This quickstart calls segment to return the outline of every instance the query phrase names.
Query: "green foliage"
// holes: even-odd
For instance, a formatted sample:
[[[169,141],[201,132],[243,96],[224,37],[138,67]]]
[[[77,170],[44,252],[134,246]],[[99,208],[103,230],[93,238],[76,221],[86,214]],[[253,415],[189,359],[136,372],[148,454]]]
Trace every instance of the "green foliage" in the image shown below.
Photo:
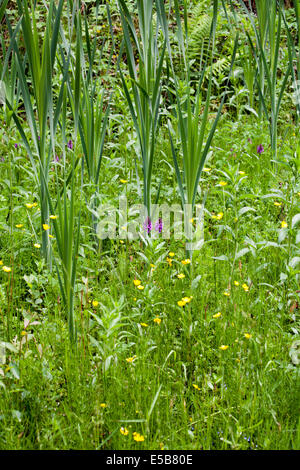
[[[0,76],[5,85],[6,106],[0,106],[0,449],[26,449],[181,450],[241,450],[300,449],[299,407],[300,157],[299,131],[290,90],[298,72],[298,2],[291,11],[276,11],[273,2],[259,3],[259,19],[237,2],[166,2],[111,1],[108,9],[103,2],[17,2],[0,1],[1,40]],[[169,239],[153,227],[146,237],[142,223],[138,222],[139,240],[127,239],[127,225],[135,220],[134,205],[142,200],[154,208],[154,193],[160,205],[197,204],[200,192],[205,198],[202,247],[186,255],[185,238],[175,238],[176,219],[171,216]],[[128,216],[116,239],[94,240],[99,216],[98,203],[119,206],[119,195],[126,196],[129,207]],[[41,242],[46,235],[48,257]],[[274,169],[274,148],[278,157]]]

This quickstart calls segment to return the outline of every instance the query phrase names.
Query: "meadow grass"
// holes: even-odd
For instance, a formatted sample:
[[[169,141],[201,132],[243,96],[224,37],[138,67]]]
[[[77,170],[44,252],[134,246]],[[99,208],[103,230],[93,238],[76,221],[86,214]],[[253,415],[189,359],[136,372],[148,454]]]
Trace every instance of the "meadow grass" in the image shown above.
[[[110,9],[87,10],[82,20],[76,2],[68,2],[67,13],[63,9],[52,81],[58,114],[42,121],[44,147],[39,147],[38,133],[31,129],[39,113],[33,89],[23,81],[22,89],[9,90],[7,108],[0,107],[0,449],[199,450],[300,449],[299,392],[299,292],[300,232],[299,129],[296,123],[297,110],[285,89],[277,118],[277,161],[274,169],[274,146],[268,122],[257,118],[255,113],[236,110],[222,92],[239,94],[239,85],[228,81],[229,73],[204,77],[201,95],[193,92],[194,73],[188,79],[189,97],[198,96],[193,114],[189,103],[191,130],[190,151],[200,133],[201,150],[218,115],[218,124],[204,158],[195,161],[196,175],[191,173],[189,189],[184,186],[184,163],[183,134],[174,127],[174,140],[170,140],[168,121],[177,118],[173,111],[185,114],[171,74],[185,72],[178,58],[180,47],[180,1],[162,11],[147,25],[156,53],[163,50],[164,62],[158,70],[163,80],[153,83],[153,70],[160,61],[140,45],[139,82],[134,74],[135,59],[131,57],[129,74],[125,69],[126,56],[136,53],[133,37],[138,21],[134,18],[132,2],[110,2]],[[182,204],[180,181],[192,202],[199,202],[198,185],[206,196],[204,212],[204,244],[191,260],[187,258],[185,240],[154,238],[141,227],[141,239],[130,241],[124,238],[95,240],[96,202],[118,204],[119,196],[126,195],[130,206],[143,199],[149,209],[156,193],[161,204]],[[277,58],[283,72],[298,53],[287,11],[282,23],[291,33],[279,40],[290,44],[292,53]],[[18,12],[9,11],[12,42],[19,68],[18,79],[26,77],[26,64],[18,59]],[[36,38],[45,24],[51,31],[51,18],[45,20],[43,6],[37,6]],[[120,33],[127,23],[132,29],[126,40],[127,53],[120,54]],[[2,78],[14,75],[14,62],[7,61]],[[160,121],[147,106],[154,87],[153,107],[161,114]],[[43,255],[43,232],[47,233],[50,258]],[[251,105],[259,109],[259,94],[254,86]],[[197,128],[197,115],[203,112],[207,126]],[[191,7],[181,18],[186,27],[194,11]],[[144,141],[141,136],[143,115],[149,124]],[[237,46],[236,67],[241,67],[238,44],[232,44],[231,55]],[[136,160],[145,143],[147,157]],[[39,153],[42,148],[47,162],[45,170]],[[216,52],[222,41],[216,28]],[[22,92],[28,99],[25,110],[22,106]],[[166,37],[168,23],[176,29]],[[210,107],[202,103],[209,92]],[[41,226],[44,208],[49,216]],[[144,74],[149,64],[149,83]],[[98,86],[91,85],[93,72]],[[230,23],[237,25],[237,12]],[[239,41],[247,41],[240,30]],[[246,24],[249,16],[240,11]],[[46,35],[43,42],[49,45],[50,37]],[[9,58],[7,44],[3,56]],[[171,44],[174,63],[170,63]],[[160,0],[155,6],[163,9]]]

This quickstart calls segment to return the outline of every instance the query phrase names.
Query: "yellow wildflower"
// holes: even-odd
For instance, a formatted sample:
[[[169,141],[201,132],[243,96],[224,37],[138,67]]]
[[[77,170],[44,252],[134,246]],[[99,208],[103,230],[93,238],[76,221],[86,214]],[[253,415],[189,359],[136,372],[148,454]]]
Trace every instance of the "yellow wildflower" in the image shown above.
[[[128,180],[122,179],[120,179],[120,181],[123,185],[124,184],[128,183]]]
[[[161,318],[160,319],[157,315],[156,318],[155,317],[153,321],[159,325],[161,322],[162,321]]]
[[[192,263],[190,262],[192,261],[188,258],[186,259],[181,261],[182,264],[185,265]]]
[[[142,323],[144,322],[140,323],[141,326],[146,327],[149,325],[146,323]]]
[[[16,228],[22,228],[23,226],[23,224],[16,224]]]
[[[33,206],[34,208],[34,204],[32,203],[27,203],[25,204],[26,208],[31,209]]]
[[[136,357],[136,355],[135,355],[132,357],[126,358],[126,360],[128,363],[132,363]]]
[[[186,277],[185,276],[183,273],[181,273],[177,275],[178,279],[182,279]]]
[[[2,269],[4,272],[9,273],[11,272],[11,268],[7,266],[3,266]]]
[[[172,259],[167,257],[166,260],[168,262],[169,266],[172,266]]]
[[[34,246],[35,248],[39,248],[42,246],[38,243],[35,243]]]
[[[4,265],[3,264],[3,261],[1,259],[0,261],[0,266]]]
[[[275,206],[279,207],[283,204],[276,201],[274,202],[274,206]]]
[[[92,303],[92,305],[95,309],[99,304],[99,302],[97,300],[93,300]]]
[[[282,221],[281,224],[281,228],[287,228],[288,226],[288,225],[286,221]]]
[[[223,313],[219,312],[215,314],[214,313],[213,318],[215,318],[216,319],[220,317],[222,314]]]
[[[54,220],[58,218],[58,216],[56,215],[50,215],[50,219]]]
[[[46,231],[50,229],[50,226],[47,224],[43,224],[43,229]]]
[[[102,408],[106,408],[107,406],[107,404],[105,403],[101,403],[100,406]]]
[[[234,281],[234,284],[235,286],[239,286],[239,282],[238,281]]]
[[[225,296],[229,297],[230,295],[230,293],[226,291],[222,294]]]
[[[186,303],[183,301],[181,300],[177,302],[178,306],[182,307],[185,306]]]
[[[173,252],[169,252],[169,256],[172,257],[176,256],[175,255],[175,253]]]
[[[140,290],[143,290],[144,288],[144,286],[140,285],[139,285],[136,287]]]
[[[246,339],[249,339],[253,336],[251,334],[247,333],[245,333],[244,336]]]
[[[229,346],[227,345],[223,345],[218,348],[224,351],[227,350]]]
[[[143,436],[140,434],[136,432],[134,432],[133,435],[134,440],[138,442],[143,442],[144,440],[144,436]]]
[[[243,171],[239,171],[240,176],[241,175],[245,175],[245,172]]]
[[[135,286],[139,286],[141,283],[141,281],[137,279],[133,280],[133,282]]]
[[[125,436],[127,436],[129,434],[129,430],[125,427],[121,427],[120,429],[120,433]]]
[[[247,292],[249,291],[249,287],[245,282],[242,286],[242,287],[246,293]]]
[[[200,388],[197,384],[193,384],[193,386],[196,390],[200,390]]]
[[[220,186],[225,187],[228,183],[224,181],[220,181],[219,184]]]
[[[210,172],[211,170],[211,168],[205,167],[203,169],[204,172]]]
[[[27,333],[24,329],[21,333],[21,336],[26,336],[27,334]]]

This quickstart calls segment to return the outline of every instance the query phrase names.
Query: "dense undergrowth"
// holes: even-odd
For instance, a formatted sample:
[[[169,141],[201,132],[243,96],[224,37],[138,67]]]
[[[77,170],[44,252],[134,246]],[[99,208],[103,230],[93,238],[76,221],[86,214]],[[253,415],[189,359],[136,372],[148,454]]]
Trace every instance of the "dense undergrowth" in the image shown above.
[[[254,35],[247,15],[237,2],[233,10],[219,5],[215,39],[215,55],[207,54],[207,69],[203,78],[199,123],[205,109],[205,97],[211,93],[205,133],[207,139],[225,91],[226,96],[217,127],[198,182],[197,204],[205,198],[203,247],[190,256],[183,237],[177,240],[172,235],[165,240],[158,229],[151,228],[152,239],[142,225],[140,239],[132,241],[122,237],[100,240],[95,235],[99,204],[119,205],[119,196],[126,196],[130,207],[143,199],[147,170],[150,174],[152,204],[158,194],[160,204],[182,204],[179,175],[186,179],[176,118],[187,97],[182,44],[174,32],[179,26],[176,12],[184,17],[183,8],[171,11],[170,28],[171,59],[168,55],[168,42],[160,30],[157,48],[166,55],[161,77],[161,116],[156,128],[153,166],[145,168],[133,112],[154,119],[147,107],[135,112],[134,96],[140,94],[141,103],[146,93],[129,78],[126,69],[130,64],[125,45],[122,52],[122,2],[110,2],[111,28],[105,4],[96,13],[95,2],[85,2],[71,32],[69,14],[76,2],[67,2],[69,10],[63,9],[52,84],[54,112],[58,107],[60,89],[62,102],[55,128],[50,121],[51,110],[40,120],[30,68],[14,68],[12,55],[1,80],[14,83],[7,74],[17,71],[12,92],[6,89],[8,103],[0,108],[0,233],[0,341],[0,449],[300,449],[299,397],[299,224],[300,220],[299,133],[296,108],[291,96],[293,81],[290,74],[284,92],[277,124],[276,156],[273,133],[260,106],[261,80],[254,73],[252,94],[247,86],[245,63],[246,45],[251,50],[246,34],[239,37],[235,64],[228,82],[235,38],[227,23]],[[204,14],[213,18],[213,12],[204,8],[211,2],[191,2],[185,15],[193,30],[188,83],[196,83],[201,54],[197,55],[197,40],[209,48],[210,32]],[[19,15],[8,2],[2,25],[2,72],[11,35],[8,18],[15,31]],[[277,74],[277,98],[291,57],[287,51],[288,37],[283,22]],[[37,127],[33,134],[20,80],[23,72],[29,84],[28,90]],[[89,118],[101,111],[95,130],[102,126],[109,108],[104,141],[89,134]],[[38,30],[42,33],[48,21],[42,3],[37,2]],[[284,12],[293,40],[297,29],[294,8]],[[148,95],[153,96],[153,84],[144,77]],[[63,74],[68,68],[70,76],[62,87]],[[87,38],[95,41],[94,57]],[[101,155],[98,179],[96,155]],[[24,44],[20,38],[18,48],[24,54]],[[24,132],[23,140],[17,127],[18,121]],[[175,91],[172,68],[178,79]],[[134,48],[137,71],[139,55]],[[271,107],[265,87],[266,106]],[[149,130],[148,147],[154,137]],[[126,2],[135,14],[133,2]],[[209,60],[215,64],[210,74]],[[74,36],[68,50],[69,35]],[[87,106],[90,96],[93,110]]]

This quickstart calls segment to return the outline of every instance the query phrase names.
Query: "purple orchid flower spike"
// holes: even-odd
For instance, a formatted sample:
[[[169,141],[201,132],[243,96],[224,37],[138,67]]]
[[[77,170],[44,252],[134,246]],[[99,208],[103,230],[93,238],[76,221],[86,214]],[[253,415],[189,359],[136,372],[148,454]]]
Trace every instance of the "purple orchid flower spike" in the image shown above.
[[[67,147],[72,150],[73,148],[73,143],[71,139],[70,139],[67,144]]]
[[[264,148],[262,144],[259,144],[257,147],[257,152],[258,154],[262,154],[264,152]]]
[[[159,232],[160,233],[162,232],[163,226],[162,218],[159,218],[156,222],[155,226],[155,230]]]
[[[151,232],[152,228],[152,223],[150,217],[147,217],[143,225],[144,230],[147,231],[148,235]]]

